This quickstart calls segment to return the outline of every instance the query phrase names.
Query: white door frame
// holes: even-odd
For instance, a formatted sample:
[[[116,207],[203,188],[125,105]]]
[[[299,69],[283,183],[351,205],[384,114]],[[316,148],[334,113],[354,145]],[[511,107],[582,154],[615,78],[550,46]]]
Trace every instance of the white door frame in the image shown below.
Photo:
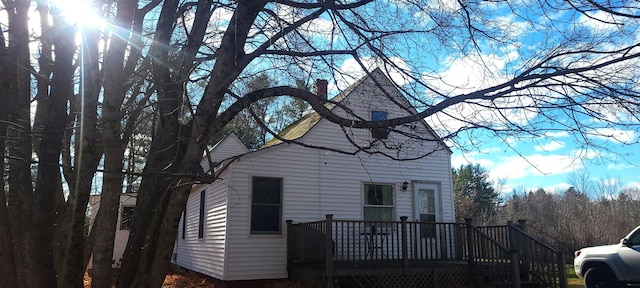
[[[420,209],[421,199],[419,200],[420,190],[432,190],[434,194],[434,202],[435,222],[441,222],[443,217],[441,211],[441,191],[439,183],[429,182],[423,182],[417,181],[412,183],[412,202],[413,218],[415,222],[420,221],[421,217]],[[414,245],[413,257],[421,259],[435,259],[440,257],[442,247],[438,247],[438,240],[440,231],[436,228],[435,235],[432,237],[422,237],[420,231],[415,231],[418,235],[415,240],[419,241],[418,245]],[[417,229],[419,230],[422,225],[416,225]]]
[[[412,205],[413,221],[419,221],[420,219],[418,201],[418,195],[419,189],[434,189],[435,207],[435,211],[436,215],[435,220],[437,222],[441,222],[443,217],[442,218],[441,206],[441,191],[439,183],[431,182],[426,182],[412,181]]]

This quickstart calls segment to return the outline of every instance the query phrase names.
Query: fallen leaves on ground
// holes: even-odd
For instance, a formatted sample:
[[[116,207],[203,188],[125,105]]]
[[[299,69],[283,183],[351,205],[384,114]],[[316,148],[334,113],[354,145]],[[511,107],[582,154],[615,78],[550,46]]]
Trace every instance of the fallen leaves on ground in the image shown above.
[[[201,287],[215,287],[211,279],[205,276],[187,272],[188,273],[173,273],[166,276],[163,284],[163,288],[178,288]]]
[[[214,282],[211,278],[204,275],[179,269],[171,269],[173,270],[166,276],[162,288],[215,288]],[[287,281],[275,280],[263,286],[263,288],[298,288],[303,287],[298,284]],[[85,273],[84,280],[84,288],[91,288],[91,278],[88,273]]]

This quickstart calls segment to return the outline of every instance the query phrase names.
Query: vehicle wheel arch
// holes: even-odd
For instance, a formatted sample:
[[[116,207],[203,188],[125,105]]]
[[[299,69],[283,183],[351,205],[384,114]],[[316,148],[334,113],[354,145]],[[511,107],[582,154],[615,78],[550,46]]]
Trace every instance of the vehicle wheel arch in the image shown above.
[[[607,263],[603,262],[593,261],[592,265],[585,267],[585,275],[584,273],[585,286],[586,288],[593,287],[608,287],[612,288],[617,287],[624,287],[623,283],[617,276]],[[604,286],[597,285],[599,281]],[[590,275],[598,275],[591,278]]]
[[[590,261],[583,263],[583,264],[581,268],[582,275],[586,275],[585,274],[589,269],[594,268],[601,268],[606,269],[611,272],[614,276],[617,276],[615,272],[607,262],[603,261]]]

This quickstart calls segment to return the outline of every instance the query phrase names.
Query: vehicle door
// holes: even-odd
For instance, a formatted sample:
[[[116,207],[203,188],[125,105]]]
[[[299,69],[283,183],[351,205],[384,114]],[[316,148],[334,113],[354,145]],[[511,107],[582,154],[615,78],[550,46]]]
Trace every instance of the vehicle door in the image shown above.
[[[622,263],[620,268],[626,281],[640,282],[640,229],[636,228],[636,230],[623,240],[619,253],[620,258]]]

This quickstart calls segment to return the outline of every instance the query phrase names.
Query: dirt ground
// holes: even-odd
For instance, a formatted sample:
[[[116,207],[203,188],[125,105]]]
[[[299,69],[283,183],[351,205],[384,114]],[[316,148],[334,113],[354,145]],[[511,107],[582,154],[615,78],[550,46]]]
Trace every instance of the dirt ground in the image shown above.
[[[212,281],[212,280],[207,277],[193,273],[177,272],[172,272],[167,275],[164,281],[163,287],[170,288],[206,287],[209,288],[209,287],[214,288],[215,286]],[[91,277],[85,272],[84,283],[84,288],[91,288]]]
[[[215,288],[214,282],[210,277],[200,274],[186,271],[182,269],[174,269],[166,276],[162,288]],[[286,281],[273,281],[261,287],[255,287],[258,288],[299,288],[302,286]],[[85,273],[84,282],[84,288],[90,288],[91,282],[91,278],[88,273]]]

